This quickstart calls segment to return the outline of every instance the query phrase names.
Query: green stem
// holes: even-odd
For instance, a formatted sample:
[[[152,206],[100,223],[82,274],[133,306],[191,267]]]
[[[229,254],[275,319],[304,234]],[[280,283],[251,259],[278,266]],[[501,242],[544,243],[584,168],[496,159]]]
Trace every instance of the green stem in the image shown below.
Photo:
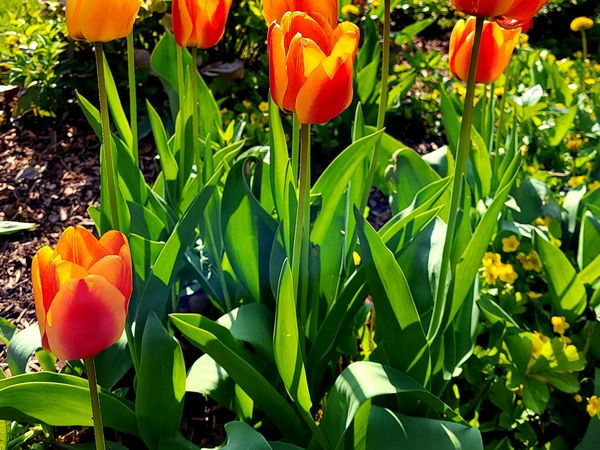
[[[299,167],[299,186],[298,203],[294,233],[292,260],[292,273],[295,291],[298,296],[298,302],[300,306],[300,324],[305,324],[307,309],[306,301],[300,297],[300,270],[303,248],[308,246],[308,236],[310,197],[310,126],[302,123],[300,132]]]
[[[135,70],[135,55],[133,34],[133,30],[127,37],[127,53],[128,75],[130,109],[130,123],[132,135],[132,148],[131,148],[135,162],[139,164],[138,138],[137,107],[136,85]]]
[[[588,54],[587,45],[587,39],[585,30],[581,30],[582,42],[582,55],[581,78],[581,89],[582,93],[585,93],[585,84],[586,70],[587,52]]]
[[[178,176],[179,192],[182,196],[185,185],[186,178],[185,171],[186,156],[185,127],[184,121],[185,113],[184,115],[185,94],[183,58],[183,49],[177,45],[177,70],[178,84],[179,106],[179,142],[180,146],[179,153],[179,167]]]
[[[199,153],[196,150],[198,143],[199,124],[198,109],[197,77],[198,76],[197,69],[197,48],[193,46],[192,51],[192,61],[190,65],[190,78],[192,94],[192,138],[193,146],[192,150],[195,155]]]
[[[389,65],[390,63],[390,53],[391,13],[391,0],[385,0],[384,5],[384,21],[382,59],[381,74],[381,86],[380,97],[377,120],[377,131],[382,130],[385,125],[385,116],[387,108],[388,96]],[[377,167],[381,144],[379,143],[374,147],[373,156],[370,165],[369,172],[361,205],[361,210],[365,210]]]
[[[292,117],[293,124],[292,137],[292,155],[291,162],[292,172],[296,178],[298,175],[299,158],[300,136],[300,125],[297,116],[295,112]]]
[[[103,44],[100,42],[96,42],[96,59],[99,93],[100,107],[102,126],[102,141],[107,169],[110,208],[111,214],[111,224],[113,229],[120,229],[119,215],[118,213],[116,191],[116,169],[110,130],[109,114],[106,87],[104,64]]]
[[[478,16],[476,20],[475,35],[469,65],[469,72],[465,102],[453,178],[448,222],[437,289],[433,315],[427,338],[431,343],[441,330],[443,317],[446,312],[448,278],[453,258],[453,247],[463,188],[463,184],[469,158],[471,143],[471,132],[474,102],[474,95],[476,84],[476,72],[484,22],[484,18]]]
[[[86,358],[84,360],[88,377],[92,407],[96,450],[105,450],[105,444],[101,412],[97,384],[95,367],[93,358]]]

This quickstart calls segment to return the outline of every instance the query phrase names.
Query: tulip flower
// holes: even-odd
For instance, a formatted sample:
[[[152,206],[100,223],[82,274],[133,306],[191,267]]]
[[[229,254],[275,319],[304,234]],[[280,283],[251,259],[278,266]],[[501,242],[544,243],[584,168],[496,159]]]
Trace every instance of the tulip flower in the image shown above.
[[[132,270],[129,246],[124,235],[117,231],[109,231],[99,241],[83,227],[70,227],[65,230],[54,249],[46,246],[39,250],[32,261],[32,276],[35,305],[44,349],[52,352],[59,358],[65,360],[92,358],[100,352],[115,343],[123,333],[129,301],[132,291]]]
[[[535,14],[546,4],[548,0],[452,0],[453,5],[458,11],[475,16],[500,19],[503,26],[511,28],[516,28],[532,19]]]
[[[353,66],[359,40],[359,29],[351,22],[343,22],[333,29],[329,23],[320,16],[313,17],[301,12],[288,12],[281,18],[281,24],[274,22],[270,26],[268,34],[268,42],[270,69],[270,87],[273,100],[281,109],[296,113],[300,124],[323,124],[338,115],[350,105],[353,95],[352,84]]]
[[[490,83],[498,79],[508,64],[520,36],[520,29],[504,29],[494,22],[485,22],[483,30],[479,59],[476,74],[476,83]],[[472,51],[475,25],[475,17],[470,17],[467,21],[459,20],[452,31],[450,42],[449,59],[449,65],[451,73],[461,80],[466,81],[468,77],[470,55]]]
[[[338,0],[263,0],[263,16],[269,26],[274,21],[280,22],[284,14],[289,11],[295,11],[304,12],[314,17],[319,15],[329,23],[332,27],[336,27],[338,22]]]
[[[223,36],[232,0],[173,0],[172,5],[173,31],[177,44],[181,47],[193,47],[205,49],[215,46]]]
[[[84,40],[96,42],[106,42],[125,37],[131,32],[141,4],[140,0],[66,0],[66,19],[68,32],[71,37],[78,40]]]

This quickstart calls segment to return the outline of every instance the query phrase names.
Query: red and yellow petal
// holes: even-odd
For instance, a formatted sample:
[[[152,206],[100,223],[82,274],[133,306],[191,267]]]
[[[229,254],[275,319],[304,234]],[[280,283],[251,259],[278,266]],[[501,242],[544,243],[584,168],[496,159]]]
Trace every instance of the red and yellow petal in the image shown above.
[[[189,9],[188,10],[187,0],[173,0],[172,5],[172,15],[173,31],[175,39],[178,45],[185,48],[187,45],[193,30],[193,24]]]
[[[95,263],[89,270],[89,274],[99,275],[103,277],[121,292],[125,300],[124,308],[126,308],[132,292],[132,278],[131,265],[124,261],[121,256],[113,255],[108,255]]]
[[[33,291],[36,313],[38,320],[41,335],[44,336],[45,332],[46,312],[51,304],[55,294],[53,290],[54,283],[53,279],[54,275],[52,268],[52,261],[54,257],[54,252],[50,247],[46,246],[39,250],[33,259],[31,268]]]
[[[493,17],[506,14],[516,3],[532,0],[452,0],[453,5],[458,11],[475,16],[484,17]]]
[[[270,92],[274,102],[281,108],[284,109],[284,97],[288,87],[288,80],[285,51],[282,30],[279,24],[273,22],[269,28],[267,39],[269,59]]]
[[[79,226],[75,228],[69,226],[61,236],[55,248],[55,253],[65,260],[73,262],[87,269],[95,262],[109,253],[106,250],[92,234],[85,228]]]
[[[83,279],[72,279],[63,286],[56,295],[47,314],[46,331],[48,347],[59,359],[68,360],[93,357],[116,342],[122,334],[125,326],[126,314],[124,307],[125,299],[118,289],[101,276],[97,275],[91,275]]]

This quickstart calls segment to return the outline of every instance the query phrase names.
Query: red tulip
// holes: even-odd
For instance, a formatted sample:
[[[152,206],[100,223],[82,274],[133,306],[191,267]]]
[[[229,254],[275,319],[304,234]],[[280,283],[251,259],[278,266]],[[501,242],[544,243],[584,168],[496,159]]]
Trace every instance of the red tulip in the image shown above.
[[[494,22],[485,22],[484,24],[480,51],[476,74],[476,83],[490,83],[498,79],[508,64],[518,40],[520,33],[520,29],[511,30],[504,29]],[[470,58],[473,45],[475,25],[475,17],[470,17],[467,21],[459,20],[452,31],[450,42],[449,59],[449,65],[451,73],[461,80],[466,81],[468,77]]]
[[[223,36],[232,0],[173,0],[172,5],[173,31],[177,44],[181,47],[195,47],[205,49],[215,46]]]
[[[518,27],[532,19],[535,14],[546,4],[548,0],[452,0],[453,5],[458,11],[475,16],[490,18],[498,18],[503,26],[508,26],[512,28]]]
[[[359,38],[359,29],[351,22],[343,22],[334,29],[320,16],[313,17],[303,12],[288,12],[281,18],[281,24],[273,22],[269,28],[268,39],[270,70],[270,87],[273,100],[281,109],[296,113],[301,124],[317,124],[326,122],[338,115],[351,104],[353,93],[353,65],[357,50]]]
[[[32,261],[32,276],[35,305],[44,349],[53,352],[58,358],[67,360],[93,357],[116,342],[123,333],[129,300],[132,292],[132,270],[129,246],[124,235],[117,231],[109,231],[99,241],[83,227],[69,227],[63,233],[54,250],[47,246],[39,250]]]

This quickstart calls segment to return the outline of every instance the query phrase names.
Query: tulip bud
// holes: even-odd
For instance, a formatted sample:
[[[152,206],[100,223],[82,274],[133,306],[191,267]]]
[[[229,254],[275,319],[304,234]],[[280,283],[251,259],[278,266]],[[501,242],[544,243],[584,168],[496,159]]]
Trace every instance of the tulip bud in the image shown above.
[[[41,248],[32,261],[32,278],[36,312],[44,349],[53,352],[59,359],[68,360],[93,357],[116,342],[123,333],[129,301],[132,291],[132,269],[129,245],[124,235],[117,231],[109,231],[99,241],[83,227],[69,227],[63,233],[54,250],[47,246]]]
[[[173,31],[177,44],[181,47],[194,47],[205,49],[215,46],[220,41],[223,36],[232,0],[173,0],[172,6]]]
[[[502,26],[513,28],[519,27],[523,24],[530,21],[537,12],[546,4],[548,0],[452,0],[453,6],[459,11],[473,16],[491,18],[496,18],[500,21]]]
[[[270,87],[273,100],[281,109],[296,113],[299,121],[304,124],[318,124],[326,122],[338,115],[351,104],[353,93],[353,66],[359,40],[359,29],[351,22],[343,22],[334,29],[320,16],[313,17],[301,12],[288,12],[281,18],[281,24],[273,22],[269,28],[268,39],[270,70]]]
[[[484,24],[479,57],[476,74],[476,83],[491,83],[498,79],[508,64],[520,36],[520,29],[512,30],[504,29],[494,22],[485,22]],[[459,20],[452,31],[450,42],[449,59],[450,72],[457,78],[464,81],[468,79],[469,66],[473,43],[475,28],[475,17],[470,17],[467,21]]]
[[[293,11],[304,12],[313,17],[319,15],[330,24],[332,28],[337,26],[338,20],[338,0],[263,0],[263,16],[269,26],[274,21],[280,22],[284,14],[289,11]]]
[[[66,19],[68,32],[71,37],[78,40],[84,40],[96,42],[106,42],[125,37],[131,32],[141,4],[140,0],[66,0]]]

